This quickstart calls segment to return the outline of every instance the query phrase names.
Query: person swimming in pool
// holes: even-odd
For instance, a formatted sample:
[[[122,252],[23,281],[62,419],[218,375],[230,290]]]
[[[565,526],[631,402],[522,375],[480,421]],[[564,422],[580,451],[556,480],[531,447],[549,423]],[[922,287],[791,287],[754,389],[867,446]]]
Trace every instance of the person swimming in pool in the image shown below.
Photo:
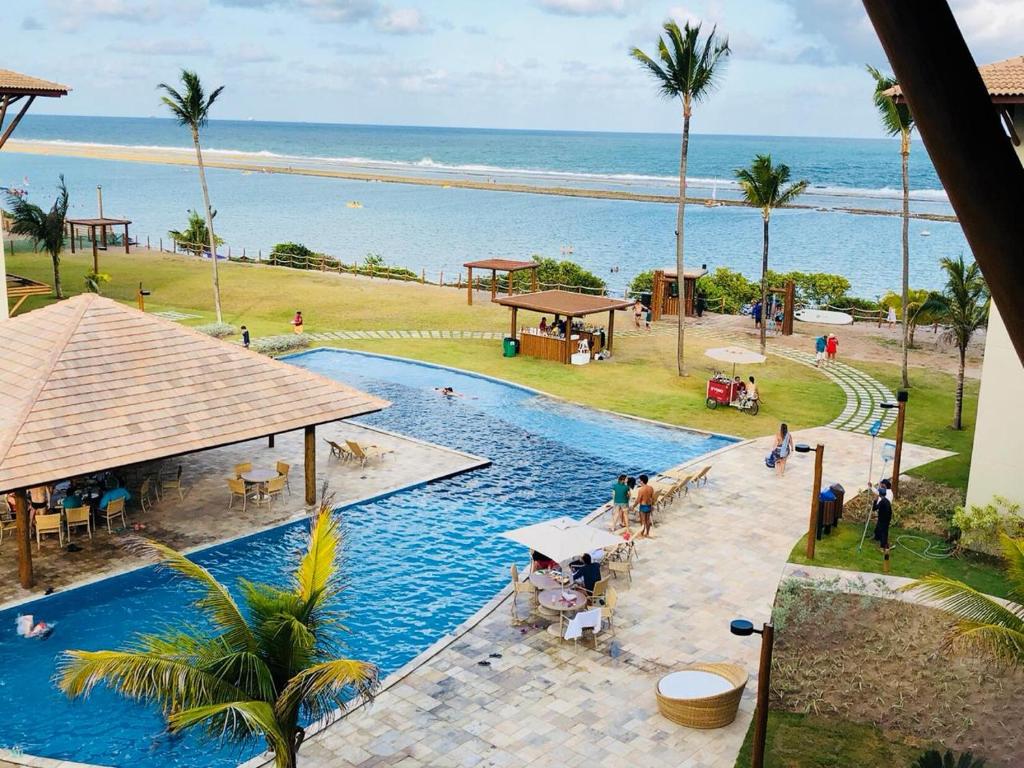
[[[449,386],[439,388],[435,388],[435,391],[439,392],[442,396],[450,398],[457,397],[463,397],[460,393],[455,392],[453,388]]]

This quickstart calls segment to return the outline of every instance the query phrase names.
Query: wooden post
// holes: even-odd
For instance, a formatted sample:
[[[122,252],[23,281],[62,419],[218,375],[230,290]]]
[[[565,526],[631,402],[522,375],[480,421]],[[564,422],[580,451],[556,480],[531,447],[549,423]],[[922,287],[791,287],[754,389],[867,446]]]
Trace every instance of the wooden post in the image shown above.
[[[664,270],[655,270],[653,277],[650,312],[652,312],[652,321],[656,322],[660,320],[662,316],[664,301]]]
[[[764,624],[762,631],[762,640],[758,676],[758,685],[755,714],[755,728],[752,747],[752,755],[751,764],[752,768],[763,768],[769,703],[770,677],[774,637],[774,629],[772,623],[768,622]]]
[[[531,270],[531,276],[532,274],[531,283],[532,291],[537,293],[538,289],[538,268],[534,266]]]
[[[107,226],[108,225],[104,224],[100,226],[101,236],[100,234],[102,246],[104,249],[108,249]]]
[[[98,250],[96,236],[95,226],[91,226],[90,230],[92,242],[92,248],[94,273],[98,273]]]
[[[791,280],[787,280],[785,284],[785,289],[784,300],[785,304],[783,318],[782,331],[782,335],[790,337],[793,333],[793,328],[795,304],[795,283]]]
[[[425,268],[421,268],[421,284],[425,284]]]
[[[275,446],[275,435],[271,433],[268,437],[268,447],[270,448],[274,448]]]
[[[130,254],[129,235],[128,224],[124,224],[124,244],[125,254]]]
[[[16,536],[18,541],[19,573],[19,582],[24,589],[31,589],[34,585],[33,569],[30,542],[31,541],[29,508],[24,488],[15,492],[15,510],[17,526]]]
[[[514,273],[510,271],[506,273],[507,277],[507,295],[511,296],[513,293],[513,281]]]
[[[518,308],[513,306],[511,309],[511,332],[510,334],[512,339],[517,338],[517,314]]]
[[[565,319],[565,336],[564,359],[564,364],[571,364],[571,358],[572,350],[571,346],[572,326],[573,317],[567,315]]]
[[[606,348],[608,352],[612,351],[613,344],[614,326],[615,310],[609,310],[609,316],[606,343]]]
[[[468,305],[472,306],[473,302],[473,267],[467,267],[468,272],[467,285],[467,291]]]
[[[811,508],[807,535],[806,558],[813,560],[815,555],[815,548],[817,533],[819,498],[820,499],[824,445],[818,443],[815,449],[815,459],[814,478],[812,487]]]
[[[441,270],[439,275],[439,279],[438,283],[439,287],[443,287],[444,285],[444,274],[443,270]]]
[[[495,300],[497,291],[496,270],[492,270],[491,293],[491,298],[492,302]]]
[[[899,480],[905,421],[905,411],[909,393],[905,390],[901,390],[897,392],[898,409],[896,443],[893,461],[892,486],[892,493],[893,499],[898,499]]]
[[[71,251],[73,255],[76,251],[75,240],[75,224],[69,224],[70,229]]]
[[[305,490],[305,504],[312,506],[316,501],[316,473],[315,426],[306,426],[304,429],[304,468]]]
[[[146,246],[147,250],[151,250],[150,238],[151,237],[147,235],[146,240]]]

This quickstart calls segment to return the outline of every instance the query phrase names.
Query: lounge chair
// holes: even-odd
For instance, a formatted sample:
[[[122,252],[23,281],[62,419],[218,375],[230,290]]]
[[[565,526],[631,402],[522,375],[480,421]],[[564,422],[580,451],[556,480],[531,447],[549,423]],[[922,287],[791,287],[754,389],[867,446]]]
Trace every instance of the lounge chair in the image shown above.
[[[368,461],[372,458],[382,460],[386,451],[378,446],[370,444],[364,445],[352,440],[345,440],[346,444],[355,459],[359,461],[361,466],[365,466]]]
[[[521,621],[519,617],[517,607],[517,599],[519,594],[526,594],[535,595],[537,590],[535,586],[528,580],[524,581],[520,580],[519,574],[517,566],[514,564],[510,566],[511,583],[513,594],[513,599],[511,602],[511,611],[514,623]]]
[[[87,506],[81,506],[83,507],[69,508],[65,510],[65,518],[68,537],[70,542],[72,529],[76,527],[85,527],[89,538],[92,539],[93,535],[91,524],[91,509]]]
[[[337,443],[331,440],[325,440],[328,444],[330,448],[330,456],[343,461],[347,461],[355,457],[348,448]]]
[[[285,486],[290,496],[290,483],[289,479],[290,469],[290,465],[282,461],[277,461],[275,466],[277,473],[285,478]]]
[[[123,527],[127,527],[125,512],[125,500],[121,498],[109,500],[106,510],[100,510],[99,514],[105,521],[108,533],[112,533],[111,525],[111,521],[120,518]]]
[[[695,486],[698,485],[706,485],[708,477],[708,474],[713,467],[710,465],[706,465],[697,473],[691,478],[690,483]]]
[[[63,547],[63,539],[64,531],[60,512],[50,514],[36,514],[34,522],[36,531],[37,547],[37,551],[41,551],[41,539],[43,535],[57,533],[60,546]]]

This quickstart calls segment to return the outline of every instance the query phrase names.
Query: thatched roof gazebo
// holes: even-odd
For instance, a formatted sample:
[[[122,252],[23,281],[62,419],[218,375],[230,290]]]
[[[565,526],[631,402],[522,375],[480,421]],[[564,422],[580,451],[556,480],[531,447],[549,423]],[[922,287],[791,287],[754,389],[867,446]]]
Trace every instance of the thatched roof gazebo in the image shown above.
[[[20,581],[26,588],[33,584],[26,491],[32,487],[130,465],[215,448],[301,428],[305,431],[305,502],[312,505],[316,501],[315,426],[386,408],[387,402],[304,369],[284,363],[93,294],[85,294],[15,317],[0,325],[0,491],[16,493]]]
[[[98,250],[106,250],[108,246],[108,231],[116,227],[123,227],[123,246],[125,254],[130,254],[130,247],[129,226],[132,222],[126,219],[102,217],[95,218],[67,219],[65,223],[68,229],[72,253],[76,252],[76,227],[82,227],[88,231],[92,249],[94,274],[99,272],[98,257]]]

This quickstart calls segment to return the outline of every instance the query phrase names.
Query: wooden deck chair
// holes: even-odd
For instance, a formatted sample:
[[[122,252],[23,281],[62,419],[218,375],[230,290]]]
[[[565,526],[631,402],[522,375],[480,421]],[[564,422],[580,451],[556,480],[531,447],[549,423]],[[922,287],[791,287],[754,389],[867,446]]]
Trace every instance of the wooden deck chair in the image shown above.
[[[244,480],[238,477],[233,478],[227,478],[226,482],[230,492],[229,506],[228,509],[232,509],[234,501],[240,497],[242,504],[242,511],[246,512],[247,501],[252,495]]]
[[[614,636],[615,632],[613,621],[615,611],[617,606],[618,594],[614,587],[609,587],[605,598],[604,603],[601,607],[602,620],[607,622],[609,628]]]
[[[275,466],[277,473],[285,478],[285,486],[290,496],[290,483],[289,479],[290,469],[290,465],[282,461],[277,461]]]
[[[595,582],[593,591],[588,598],[588,602],[591,604],[599,603],[601,599],[605,596],[609,581],[609,577],[606,577],[596,582]]]
[[[278,477],[273,478],[266,483],[264,491],[267,497],[268,504],[271,510],[275,498],[280,498],[285,489],[288,477],[279,475]]]
[[[151,508],[153,504],[153,486],[150,476],[143,479],[138,491],[137,496],[141,512],[148,512],[147,505]]]
[[[330,456],[343,461],[347,461],[355,457],[347,447],[341,445],[334,441],[325,439],[330,448]]]
[[[14,514],[5,502],[0,501],[0,505],[2,505],[2,511],[0,511],[0,543],[1,545],[5,534],[17,531],[17,521]]]
[[[352,440],[346,440],[346,445],[357,461],[359,461],[361,466],[365,466],[371,458],[375,458],[379,460],[383,460],[384,451],[378,446],[370,444],[364,445]]]
[[[91,524],[91,509],[87,506],[81,506],[83,507],[69,508],[65,510],[65,518],[69,542],[70,542],[72,529],[76,527],[85,527],[90,540],[93,538],[93,534]]]
[[[697,473],[691,478],[690,483],[695,486],[698,485],[706,485],[708,477],[708,474],[712,468],[712,465],[706,465]]]
[[[617,560],[610,560],[605,564],[611,576],[617,578],[621,574],[625,574],[631,584],[631,576],[632,564],[627,555],[625,559]]]
[[[179,463],[173,480],[162,480],[161,485],[163,491],[172,490],[176,490],[179,496],[179,501],[183,501],[183,492],[184,488],[182,482],[183,467]]]
[[[61,513],[53,513],[51,514],[36,514],[34,521],[36,533],[37,545],[37,552],[41,550],[41,537],[48,534],[57,533],[60,546],[63,547],[63,539],[64,531],[62,521]]]
[[[512,591],[511,612],[513,619],[513,623],[519,623],[521,620],[518,614],[517,598],[519,594],[523,594],[536,595],[537,589],[529,580],[521,581],[519,576],[518,567],[513,563],[510,567],[510,571]]]
[[[99,514],[105,521],[108,533],[112,533],[111,525],[111,521],[120,518],[123,527],[127,527],[125,512],[125,502],[123,498],[109,500],[106,510],[100,510]]]
[[[253,466],[251,462],[244,462],[242,463],[236,464],[234,468],[235,478],[241,478],[245,474],[253,470]]]

